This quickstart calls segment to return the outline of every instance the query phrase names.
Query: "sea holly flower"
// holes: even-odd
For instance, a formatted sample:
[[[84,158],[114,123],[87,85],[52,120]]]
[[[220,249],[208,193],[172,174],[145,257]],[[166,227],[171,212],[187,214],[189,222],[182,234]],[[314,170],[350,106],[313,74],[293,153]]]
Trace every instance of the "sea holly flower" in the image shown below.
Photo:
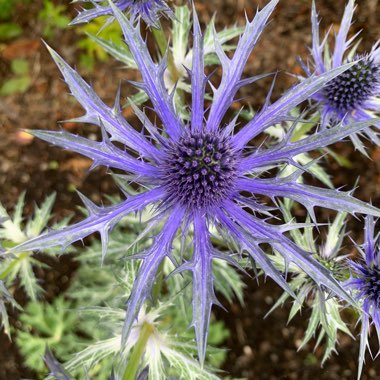
[[[374,45],[370,53],[360,56],[356,54],[358,43],[352,46],[357,36],[347,38],[355,8],[355,0],[349,0],[345,10],[339,31],[336,36],[334,49],[331,53],[327,43],[329,32],[320,43],[319,34],[319,22],[314,0],[312,8],[312,44],[311,53],[313,60],[314,72],[304,65],[304,69],[309,77],[314,74],[320,75],[333,68],[337,68],[348,62],[357,61],[352,67],[331,81],[320,91],[313,95],[313,99],[319,103],[321,111],[322,129],[331,124],[335,125],[341,122],[344,126],[354,122],[369,120],[380,112],[380,49],[379,42]],[[364,129],[362,133],[375,143],[380,146],[379,135],[370,128]],[[360,133],[355,133],[350,136],[356,148],[366,155],[365,149],[359,138]],[[380,129],[380,122],[374,122],[373,125]]]
[[[363,249],[358,249],[362,255],[362,261],[348,261],[349,265],[352,269],[352,275],[350,279],[346,281],[345,286],[352,291],[355,299],[360,302],[362,311],[360,317],[361,326],[359,359],[358,374],[358,379],[360,378],[365,360],[365,354],[367,347],[369,347],[368,337],[370,329],[370,325],[374,325],[380,342],[380,260],[379,235],[375,235],[375,226],[376,222],[371,216],[366,217],[365,238]]]
[[[160,15],[162,14],[169,17],[173,17],[173,13],[164,0],[114,0],[114,5],[118,7],[122,11],[128,11],[132,18],[140,17],[150,26],[157,26]],[[107,2],[103,0],[78,0],[81,2],[90,2],[95,5],[94,8],[82,10],[78,15],[69,25],[73,25],[88,22],[100,16],[111,15],[112,17],[112,10],[110,5],[105,5]]]
[[[185,271],[191,271],[193,280],[192,324],[195,329],[199,359],[204,362],[212,304],[218,304],[214,291],[213,259],[223,259],[237,266],[233,256],[220,251],[212,242],[210,228],[217,226],[222,236],[233,239],[241,254],[247,254],[285,290],[294,295],[282,275],[275,267],[261,245],[268,244],[282,255],[286,262],[296,264],[316,282],[330,289],[348,302],[354,302],[325,267],[286,236],[286,231],[294,225],[273,225],[259,215],[268,215],[270,207],[259,202],[261,195],[274,199],[281,197],[289,198],[303,204],[314,218],[313,208],[318,205],[340,211],[380,216],[380,211],[371,205],[355,199],[348,193],[306,185],[296,182],[305,169],[293,161],[294,156],[328,145],[370,125],[371,120],[329,129],[291,143],[291,130],[279,144],[268,148],[248,145],[250,141],[270,126],[287,119],[290,111],[352,65],[347,65],[306,80],[289,90],[278,100],[270,104],[269,98],[255,117],[234,134],[238,116],[225,125],[223,120],[239,89],[243,86],[254,82],[263,76],[242,79],[243,69],[260,35],[278,0],[272,0],[246,25],[232,58],[228,57],[220,46],[220,41],[215,37],[216,51],[224,71],[218,88],[213,87],[213,101],[209,108],[205,108],[205,89],[208,79],[204,73],[204,54],[202,34],[196,13],[193,14],[193,57],[191,75],[192,94],[191,119],[187,124],[182,123],[174,109],[171,98],[165,87],[164,80],[166,61],[154,62],[140,33],[139,25],[134,25],[114,4],[109,3],[122,29],[124,37],[142,76],[143,82],[135,84],[148,94],[160,123],[156,126],[138,107],[133,108],[146,131],[139,132],[130,125],[121,113],[119,92],[113,108],[103,103],[90,86],[55,52],[49,49],[73,94],[86,110],[86,114],[75,120],[98,125],[102,129],[103,140],[99,142],[64,132],[30,131],[34,135],[51,143],[76,151],[94,160],[94,167],[100,165],[124,171],[142,189],[139,194],[129,196],[119,204],[102,208],[81,195],[90,215],[79,223],[42,235],[9,250],[9,254],[58,246],[65,247],[95,232],[100,232],[103,248],[103,260],[106,255],[109,231],[126,215],[138,212],[152,205],[155,213],[150,224],[162,223],[162,229],[154,238],[151,247],[131,257],[142,261],[128,302],[122,337],[125,343],[142,306],[149,295],[162,261],[168,257],[177,267],[173,274]],[[194,235],[192,251],[189,256],[175,257],[172,248],[174,239],[186,236],[190,230]],[[284,163],[295,164],[299,170],[287,177],[268,177],[267,169]],[[267,178],[259,178],[265,173]]]
[[[289,314],[288,322],[292,321],[296,314],[302,312],[303,307],[307,306],[312,310],[307,329],[299,347],[299,349],[303,348],[313,337],[317,336],[316,347],[324,341],[324,347],[325,351],[322,360],[322,365],[331,355],[335,350],[338,339],[338,332],[341,331],[352,337],[351,333],[341,316],[341,311],[345,305],[341,301],[338,297],[332,297],[328,289],[314,282],[302,271],[296,265],[289,265],[286,269],[280,255],[276,254],[272,258],[278,268],[283,271],[287,269],[287,273],[291,278],[289,282],[289,286],[297,296],[297,300],[294,301]],[[315,242],[312,225],[306,225],[303,230],[294,230],[290,231],[291,236],[298,246],[306,251],[311,252],[316,259],[339,281],[343,281],[348,277],[347,272],[347,267],[344,261],[347,256],[339,255],[344,237],[344,227],[347,220],[347,213],[338,213],[333,223],[329,226],[325,243],[319,246]],[[283,206],[284,217],[286,221],[290,222],[292,218],[291,212],[292,202],[286,202]],[[268,313],[283,305],[289,297],[288,293],[284,292]]]

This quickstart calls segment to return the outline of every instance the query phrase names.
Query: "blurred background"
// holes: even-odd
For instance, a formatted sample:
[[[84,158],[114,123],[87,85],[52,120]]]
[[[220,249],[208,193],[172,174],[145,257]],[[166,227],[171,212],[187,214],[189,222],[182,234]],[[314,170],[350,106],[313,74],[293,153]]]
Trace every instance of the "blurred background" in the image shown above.
[[[39,203],[54,190],[58,194],[54,210],[56,221],[76,211],[80,201],[75,191],[79,190],[98,204],[103,201],[102,194],[117,194],[118,190],[104,170],[98,169],[89,173],[91,161],[78,155],[64,151],[32,138],[22,129],[58,129],[57,121],[65,120],[81,115],[82,109],[69,94],[58,70],[48,54],[41,40],[45,41],[55,49],[89,81],[103,100],[112,105],[119,82],[123,83],[122,94],[125,98],[136,91],[124,81],[139,78],[134,70],[125,70],[87,37],[86,33],[96,34],[101,23],[94,22],[86,26],[67,27],[68,22],[76,15],[77,4],[71,4],[67,1],[43,0],[0,0],[0,201],[9,211],[14,206],[21,192],[26,191],[26,211],[30,213],[35,202]],[[223,368],[233,376],[260,380],[295,379],[355,379],[359,344],[342,335],[338,346],[339,356],[334,355],[321,370],[319,362],[324,353],[318,349],[313,353],[313,342],[297,353],[310,313],[307,309],[287,325],[290,304],[262,319],[281,293],[280,289],[269,280],[265,282],[246,279],[245,306],[224,304],[229,311],[216,310],[217,317],[225,321],[231,333],[224,343],[229,352]],[[294,83],[294,78],[288,73],[301,74],[300,69],[296,62],[298,56],[307,59],[311,38],[310,12],[312,0],[281,0],[246,69],[246,76],[267,72],[280,71],[273,96],[277,97]],[[343,169],[334,160],[329,161],[328,170],[336,187],[347,185],[347,190],[354,187],[359,176],[358,187],[355,194],[358,198],[380,206],[380,149],[369,146],[370,161],[354,151],[350,143],[339,143],[333,148],[348,160]],[[249,0],[211,0],[195,2],[201,22],[206,24],[215,12],[218,29],[234,23],[244,25],[245,13],[252,18],[258,6],[264,5],[267,1]],[[359,53],[367,52],[380,36],[380,3],[376,0],[359,0],[351,34],[362,29]],[[78,265],[72,258],[67,256],[51,264],[53,268],[48,271],[41,270],[37,275],[46,290],[46,299],[51,300],[66,289]],[[23,359],[14,343],[10,342],[6,335],[0,332],[0,380],[14,380],[33,377],[33,373],[23,366]],[[331,24],[338,29],[345,4],[344,0],[316,0],[323,33]],[[263,81],[242,91],[244,102],[259,108],[269,88],[269,82]],[[380,379],[380,363],[375,364],[368,358],[363,379]],[[350,219],[348,229],[355,241],[361,242],[362,222]],[[82,125],[64,121],[60,126],[71,133],[84,134]],[[103,32],[103,37],[120,40],[119,31],[111,26]],[[16,289],[16,299],[22,305],[26,303],[22,292]],[[85,135],[97,134],[99,129],[86,126]],[[123,113],[133,124],[134,118],[127,107]],[[11,313],[11,323],[17,323],[17,312]],[[327,211],[321,218],[329,219]],[[237,103],[239,109],[243,103]]]

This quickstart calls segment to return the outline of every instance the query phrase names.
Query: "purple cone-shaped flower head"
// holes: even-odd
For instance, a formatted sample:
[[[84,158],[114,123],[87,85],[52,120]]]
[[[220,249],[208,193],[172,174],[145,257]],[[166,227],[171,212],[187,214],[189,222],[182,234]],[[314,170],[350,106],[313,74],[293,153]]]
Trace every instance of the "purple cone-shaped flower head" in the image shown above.
[[[348,124],[352,122],[369,120],[380,112],[380,51],[379,42],[373,46],[371,52],[363,56],[356,55],[357,44],[352,45],[358,35],[349,39],[348,35],[355,7],[354,0],[349,0],[344,13],[340,28],[336,36],[334,49],[332,53],[326,48],[329,32],[320,43],[319,34],[319,23],[315,3],[313,2],[312,16],[313,34],[313,39],[311,51],[315,73],[319,75],[324,73],[328,70],[339,67],[348,62],[357,61],[352,67],[328,83],[322,90],[317,92],[313,97],[320,105],[323,129],[330,124],[335,125],[343,120],[342,124]],[[379,146],[380,140],[375,132],[369,128],[365,128],[364,133],[371,140]],[[365,150],[357,134],[352,134],[351,138],[356,148],[365,154]],[[308,75],[312,75],[311,71],[305,66],[305,70]],[[380,123],[376,122],[375,127],[380,128]]]
[[[368,345],[368,337],[371,319],[380,340],[380,258],[379,239],[374,232],[376,223],[373,218],[368,216],[366,219],[365,238],[365,242],[362,250],[360,250],[363,256],[363,260],[359,262],[349,260],[349,265],[352,269],[353,273],[350,279],[346,281],[345,286],[353,292],[354,296],[360,304],[362,308],[361,319],[360,349],[359,358],[358,378],[360,378],[365,358],[365,352]]]
[[[133,19],[140,17],[150,26],[157,26],[160,15],[162,14],[168,17],[173,17],[173,13],[164,0],[114,0],[114,5],[118,7],[122,11],[127,11]],[[75,19],[70,24],[72,25],[91,21],[93,19],[100,16],[113,15],[113,13],[110,5],[102,5],[98,3],[104,3],[104,0],[92,0],[91,2],[96,6],[90,9],[81,11]],[[83,2],[87,0],[79,0]]]
[[[12,253],[59,245],[64,247],[95,232],[100,232],[103,248],[103,259],[106,254],[109,230],[126,215],[138,212],[152,205],[154,216],[145,232],[150,231],[153,225],[161,227],[151,246],[135,256],[142,262],[128,302],[123,334],[125,342],[142,305],[149,296],[157,272],[163,260],[168,257],[177,267],[172,274],[190,270],[193,280],[193,319],[200,362],[204,360],[212,305],[218,303],[214,293],[212,268],[214,259],[223,259],[232,265],[239,266],[233,255],[221,252],[211,239],[211,230],[216,228],[232,247],[240,247],[238,255],[249,255],[266,274],[274,279],[285,290],[294,296],[283,275],[276,268],[262,246],[269,245],[283,256],[286,263],[295,263],[321,286],[328,288],[349,302],[353,301],[325,267],[286,236],[286,232],[294,225],[273,225],[266,219],[273,207],[260,202],[260,196],[274,199],[286,197],[303,204],[314,218],[313,208],[318,205],[336,210],[380,216],[380,211],[373,206],[357,200],[347,193],[305,185],[297,181],[304,170],[292,158],[298,155],[328,145],[368,126],[369,121],[332,128],[292,143],[292,129],[280,143],[269,148],[249,145],[251,140],[273,124],[289,119],[290,111],[352,65],[347,65],[306,80],[291,89],[271,105],[269,98],[255,117],[235,133],[238,116],[228,121],[227,111],[233,102],[238,91],[243,85],[250,84],[265,76],[242,79],[243,69],[260,35],[278,0],[272,0],[247,24],[231,59],[224,53],[219,40],[215,37],[216,50],[223,69],[221,81],[217,88],[213,87],[213,101],[209,108],[205,106],[205,91],[208,80],[204,73],[203,36],[195,11],[193,17],[193,59],[190,74],[192,91],[190,120],[183,121],[174,109],[172,96],[168,93],[164,83],[166,60],[154,62],[140,34],[139,24],[135,25],[114,5],[110,5],[123,31],[126,42],[140,71],[143,81],[135,84],[148,94],[158,121],[157,126],[135,105],[134,110],[144,129],[140,132],[133,128],[121,114],[119,92],[113,108],[107,106],[84,80],[55,52],[50,50],[72,93],[85,109],[85,115],[75,120],[98,125],[102,129],[103,141],[95,141],[64,132],[30,131],[36,136],[49,142],[80,153],[91,158],[96,166],[101,165],[127,172],[127,179],[140,186],[141,193],[129,196],[120,204],[100,208],[81,195],[90,216],[69,227],[53,231],[13,248]],[[294,164],[299,169],[289,177],[268,177],[267,169],[285,164]],[[172,240],[177,239],[184,243],[187,234],[193,235],[193,248],[185,255],[175,256]]]

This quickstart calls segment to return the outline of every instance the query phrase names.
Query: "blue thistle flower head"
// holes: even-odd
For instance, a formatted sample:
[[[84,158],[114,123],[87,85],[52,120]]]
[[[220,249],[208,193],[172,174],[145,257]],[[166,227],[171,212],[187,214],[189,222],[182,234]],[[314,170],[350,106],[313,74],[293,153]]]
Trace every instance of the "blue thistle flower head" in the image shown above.
[[[158,270],[163,260],[168,258],[177,266],[172,275],[185,271],[192,272],[193,290],[193,320],[200,362],[204,361],[212,304],[219,304],[214,292],[213,279],[213,259],[223,259],[232,265],[239,266],[233,255],[220,250],[211,239],[215,226],[231,247],[239,247],[238,255],[249,255],[262,270],[290,294],[294,293],[262,247],[268,244],[284,258],[285,264],[294,263],[320,285],[330,289],[348,302],[354,302],[331,273],[310,254],[295,244],[285,233],[295,225],[276,225],[265,219],[273,208],[260,202],[261,195],[271,199],[288,198],[304,205],[315,220],[313,209],[318,205],[336,210],[380,216],[380,211],[371,205],[355,199],[348,193],[306,185],[297,180],[307,168],[299,165],[293,158],[300,154],[326,146],[370,125],[368,121],[332,128],[292,142],[292,128],[281,141],[271,147],[250,145],[250,141],[272,125],[291,119],[290,111],[325,86],[327,82],[352,67],[353,63],[307,79],[292,88],[274,103],[269,103],[270,95],[260,111],[238,131],[235,131],[239,115],[228,121],[227,112],[240,88],[265,76],[241,79],[244,67],[278,1],[271,0],[245,27],[232,58],[226,55],[216,34],[214,35],[217,55],[224,70],[218,88],[212,86],[213,100],[211,106],[206,108],[205,91],[209,79],[204,73],[204,58],[203,37],[195,10],[193,14],[193,45],[192,66],[189,70],[192,94],[190,120],[183,120],[173,105],[173,94],[169,94],[165,86],[164,77],[167,65],[165,57],[157,63],[153,60],[141,35],[139,25],[127,18],[115,4],[109,3],[114,16],[121,26],[125,40],[141,74],[142,82],[134,84],[148,94],[159,123],[155,125],[139,107],[132,106],[144,129],[139,131],[132,127],[121,113],[119,91],[113,107],[107,106],[96,94],[90,85],[55,52],[49,49],[73,95],[85,109],[85,115],[74,120],[98,125],[103,135],[102,141],[94,141],[62,131],[58,132],[32,130],[32,134],[48,142],[80,153],[92,159],[95,167],[101,165],[122,170],[140,187],[141,193],[126,196],[126,200],[116,205],[101,208],[80,195],[89,212],[87,219],[63,229],[52,231],[12,248],[11,253],[35,250],[58,245],[63,248],[95,232],[101,235],[104,259],[107,250],[109,230],[125,216],[151,207],[154,216],[147,227],[147,231],[160,224],[161,230],[154,238],[151,246],[135,256],[141,263],[127,306],[127,312],[122,336],[125,343],[143,304],[149,296]],[[277,176],[268,177],[267,167],[281,167],[285,162],[299,169],[288,177]],[[184,255],[177,255],[173,248],[174,238],[184,242],[190,233],[194,247]]]
[[[133,19],[140,17],[150,26],[157,26],[160,15],[164,15],[168,17],[173,17],[174,14],[167,4],[165,0],[113,0],[114,5],[122,11],[128,12]],[[100,16],[111,15],[111,17],[113,13],[110,5],[100,5],[105,2],[102,0],[93,0],[91,1],[95,6],[94,8],[81,11],[75,19],[71,21],[70,25],[73,25],[88,22]],[[77,0],[82,2],[87,0]]]
[[[363,259],[360,261],[347,261],[352,270],[352,274],[349,280],[344,283],[345,287],[351,290],[355,299],[360,303],[362,311],[360,319],[361,323],[360,345],[359,358],[358,378],[360,378],[365,358],[365,352],[368,345],[368,338],[371,320],[375,327],[380,341],[380,258],[379,235],[375,236],[375,226],[376,222],[371,216],[366,217],[365,240],[362,252]]]
[[[318,76],[331,69],[336,68],[348,62],[357,61],[352,67],[328,83],[322,90],[317,92],[313,97],[320,105],[322,117],[322,128],[326,128],[328,124],[336,124],[340,122],[347,124],[352,122],[369,120],[376,114],[380,112],[380,51],[379,42],[374,45],[370,53],[360,56],[356,55],[357,43],[352,47],[357,35],[349,39],[348,35],[355,8],[355,0],[349,0],[345,10],[339,31],[336,36],[334,49],[332,53],[327,47],[328,32],[321,43],[319,36],[319,22],[314,0],[312,11],[312,31],[313,35],[311,53],[315,72]],[[363,133],[371,140],[379,146],[380,140],[377,134],[370,128],[366,128]],[[353,134],[351,138],[356,148],[366,155],[365,150],[357,134]],[[303,67],[308,76],[313,75],[307,66]],[[375,127],[380,128],[380,123],[373,123]]]
[[[178,141],[170,141],[165,151],[165,157],[161,170],[162,176],[161,183],[169,196],[166,202],[173,203],[179,203],[190,212],[197,210],[211,210],[224,199],[228,198],[233,194],[238,173],[238,152],[234,149],[228,136],[224,136],[217,132],[210,133],[205,130],[191,132],[189,129],[183,133]]]
[[[356,58],[357,63],[342,74],[332,80],[323,90],[323,94],[325,98],[325,104],[335,113],[337,117],[347,114],[354,114],[364,106],[375,94],[380,93],[380,64],[374,62],[370,55],[360,58]]]

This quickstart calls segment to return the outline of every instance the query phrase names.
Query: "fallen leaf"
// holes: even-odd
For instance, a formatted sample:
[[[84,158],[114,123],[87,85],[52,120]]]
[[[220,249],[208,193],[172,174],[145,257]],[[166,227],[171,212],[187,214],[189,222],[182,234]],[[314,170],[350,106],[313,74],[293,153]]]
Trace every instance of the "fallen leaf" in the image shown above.
[[[79,127],[79,124],[74,122],[63,122],[62,125],[65,130],[70,130],[68,131],[76,129]]]
[[[380,148],[378,147],[376,147],[371,154],[371,156],[372,160],[378,163],[380,163]]]
[[[10,60],[17,58],[31,57],[35,55],[36,51],[40,48],[41,44],[40,40],[36,39],[28,39],[19,39],[7,45],[1,54],[5,59]]]

